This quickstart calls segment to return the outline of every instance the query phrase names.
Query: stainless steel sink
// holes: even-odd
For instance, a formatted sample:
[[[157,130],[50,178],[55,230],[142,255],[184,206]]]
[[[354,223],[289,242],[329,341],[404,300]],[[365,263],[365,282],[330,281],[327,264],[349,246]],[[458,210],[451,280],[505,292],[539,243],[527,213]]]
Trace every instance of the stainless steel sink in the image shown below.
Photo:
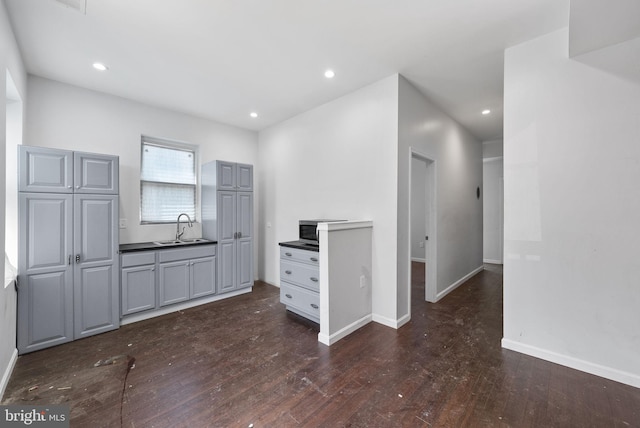
[[[207,240],[203,238],[190,238],[186,239],[176,240],[156,241],[152,242],[156,245],[162,246],[177,245],[184,245],[191,244],[199,242],[206,242]]]
[[[154,241],[153,243],[157,245],[175,245],[180,243],[180,241],[176,240],[169,240],[165,241]]]

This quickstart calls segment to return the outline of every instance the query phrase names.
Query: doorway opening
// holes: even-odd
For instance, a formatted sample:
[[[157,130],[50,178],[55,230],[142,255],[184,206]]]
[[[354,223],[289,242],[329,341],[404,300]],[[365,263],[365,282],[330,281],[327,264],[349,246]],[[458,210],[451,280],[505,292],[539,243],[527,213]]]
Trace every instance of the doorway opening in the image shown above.
[[[435,302],[437,298],[437,227],[436,206],[437,202],[436,193],[436,161],[412,148],[411,153],[409,181],[410,190],[409,207],[410,217],[409,226],[409,246],[410,264],[409,281],[409,306],[410,308],[413,295],[422,301]]]

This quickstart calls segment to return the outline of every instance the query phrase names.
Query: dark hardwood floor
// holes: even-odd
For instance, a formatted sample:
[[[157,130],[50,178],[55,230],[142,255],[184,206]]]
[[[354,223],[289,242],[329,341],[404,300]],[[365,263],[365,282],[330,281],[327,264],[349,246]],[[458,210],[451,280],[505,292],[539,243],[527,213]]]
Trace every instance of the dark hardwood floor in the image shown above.
[[[412,321],[398,330],[371,323],[329,348],[317,342],[317,327],[286,314],[276,287],[257,282],[252,293],[122,327],[115,331],[19,357],[2,404],[69,404],[72,427],[121,426],[134,427],[301,427],[400,427],[640,427],[640,390],[500,348],[502,329],[502,267],[491,265],[435,305],[420,300],[424,295],[424,275],[420,265],[414,263]]]

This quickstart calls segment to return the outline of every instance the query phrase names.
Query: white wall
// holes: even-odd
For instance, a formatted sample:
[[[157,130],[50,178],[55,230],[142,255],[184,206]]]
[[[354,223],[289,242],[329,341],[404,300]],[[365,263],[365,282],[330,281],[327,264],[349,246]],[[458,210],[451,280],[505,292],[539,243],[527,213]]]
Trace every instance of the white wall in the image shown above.
[[[640,286],[640,226],[640,85],[621,79],[568,58],[568,31],[564,29],[508,49],[505,54],[505,133],[504,156],[505,202],[504,329],[503,346],[572,367],[640,387]]]
[[[0,286],[0,397],[3,393],[14,361],[17,355],[16,348],[16,292],[12,286],[5,288],[4,281]],[[26,91],[26,75],[18,47],[11,29],[4,2],[3,0],[0,4],[0,83],[0,99],[7,100],[6,87],[6,73],[9,72],[17,90],[20,98],[25,99]],[[6,158],[7,137],[6,126],[6,101],[0,104],[0,140],[2,148],[0,152],[0,163],[1,167],[0,180],[0,224],[5,226],[7,204],[6,203],[6,164],[15,160]],[[0,229],[0,247],[5,253],[5,229],[2,225]],[[0,261],[0,270],[4,279],[4,263]]]
[[[495,140],[483,142],[483,258],[485,263],[502,263],[503,255],[502,257],[503,199],[503,187],[502,183],[503,175],[503,140]]]
[[[298,219],[328,218],[345,219],[367,219],[373,221],[373,284],[372,309],[376,320],[392,324],[396,319],[396,258],[397,94],[398,76],[392,76],[260,132],[260,172],[258,181],[262,200],[260,207],[260,278],[272,284],[279,285],[279,242],[298,239]]]
[[[141,242],[174,238],[176,225],[139,225],[140,188],[139,183],[140,159],[140,137],[145,135],[198,145],[200,149],[200,163],[218,159],[254,164],[256,178],[259,171],[258,158],[257,133],[152,106],[38,77],[29,76],[29,102],[25,143],[29,145],[60,148],[118,155],[120,159],[120,218],[127,218],[128,228],[120,230],[120,243]],[[187,230],[188,236],[200,236],[200,223]],[[259,206],[259,189],[254,196],[254,207]],[[257,225],[258,212],[256,208],[254,220]],[[256,241],[256,255],[258,246]]]
[[[415,261],[425,261],[426,254],[425,251],[425,237],[427,234],[427,199],[426,194],[427,170],[425,161],[413,157],[411,169],[411,231],[411,259]]]
[[[398,163],[398,289],[398,319],[404,318],[409,313],[410,243],[408,226],[410,222],[409,203],[410,191],[409,187],[410,151],[413,148],[436,163],[436,231],[430,231],[429,245],[433,244],[431,237],[433,235],[437,245],[436,285],[437,293],[441,296],[459,285],[459,281],[482,268],[482,200],[476,198],[476,188],[482,186],[482,145],[460,125],[444,113],[414,88],[405,78],[401,77],[399,83],[399,140]]]

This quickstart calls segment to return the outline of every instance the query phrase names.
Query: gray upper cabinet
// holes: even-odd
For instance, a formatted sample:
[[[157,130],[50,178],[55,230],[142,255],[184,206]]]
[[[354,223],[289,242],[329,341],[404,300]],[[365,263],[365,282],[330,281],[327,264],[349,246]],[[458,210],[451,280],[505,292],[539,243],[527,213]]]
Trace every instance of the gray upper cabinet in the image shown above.
[[[217,287],[220,294],[253,285],[254,278],[253,271],[253,167],[249,165],[218,161],[203,164],[201,173],[202,189],[202,225],[203,237],[218,241],[217,268]]]
[[[236,170],[235,163],[233,163],[222,161],[217,161],[217,184],[218,190],[235,190],[236,186]]]
[[[74,193],[104,194],[118,194],[119,185],[118,180],[119,175],[118,166],[118,160],[113,156],[93,154],[89,153],[74,152]]]
[[[242,191],[253,191],[253,166],[245,164],[236,164],[236,189]]]
[[[216,161],[217,179],[216,178],[217,190],[232,190],[253,191],[253,165],[235,163],[223,161]]]
[[[118,160],[116,156],[82,154],[76,157],[73,151],[21,146],[19,150],[19,211],[18,348],[20,353],[25,353],[117,328],[119,324],[119,312],[118,203],[117,189]],[[87,188],[93,186],[94,191],[88,193],[74,185],[74,169]]]
[[[119,184],[118,158],[114,156],[70,151],[39,147],[19,146],[19,191],[23,192],[46,193],[77,193],[100,194],[118,194]]]
[[[18,165],[19,175],[19,191],[24,192],[73,193],[73,152],[69,151],[37,147],[33,147],[21,145],[19,148],[19,155]]]

